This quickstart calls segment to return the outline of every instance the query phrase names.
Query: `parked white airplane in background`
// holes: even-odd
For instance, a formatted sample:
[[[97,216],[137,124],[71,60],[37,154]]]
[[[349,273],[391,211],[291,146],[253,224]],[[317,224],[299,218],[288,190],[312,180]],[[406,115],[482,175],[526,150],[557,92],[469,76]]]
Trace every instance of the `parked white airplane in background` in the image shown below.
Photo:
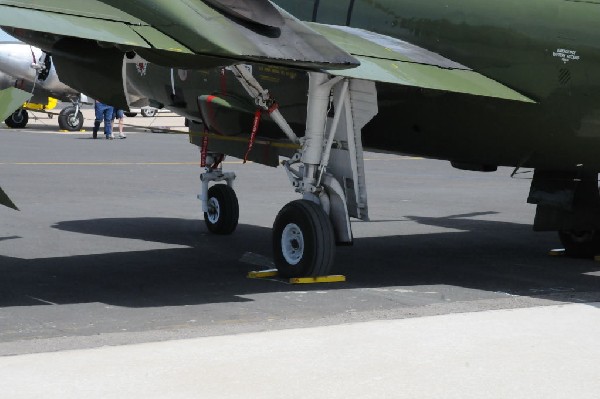
[[[58,118],[60,129],[72,131],[80,130],[83,124],[84,119],[80,111],[80,104],[89,102],[88,98],[60,81],[53,64],[51,56],[37,48],[21,42],[7,34],[3,33],[0,37],[0,89],[11,87],[16,87],[32,93],[32,98],[23,106],[6,119],[5,123],[10,127],[21,128],[26,126],[29,118],[27,110],[45,111],[53,108],[56,104],[56,99],[65,102],[69,102],[73,104],[62,109]]]
[[[32,98],[4,121],[8,126],[14,128],[22,128],[27,125],[29,117],[27,110],[42,111],[48,111],[56,107],[56,99],[65,102],[69,102],[73,105],[63,108],[60,112],[58,118],[59,127],[63,130],[74,131],[79,131],[84,123],[84,118],[80,111],[81,104],[92,104],[93,100],[64,84],[59,79],[54,66],[51,55],[46,54],[42,50],[19,41],[4,32],[0,31],[0,90],[10,87],[16,87],[28,92],[32,93]],[[143,106],[125,114],[132,117],[139,113],[145,117],[155,116],[158,110],[153,107]]]

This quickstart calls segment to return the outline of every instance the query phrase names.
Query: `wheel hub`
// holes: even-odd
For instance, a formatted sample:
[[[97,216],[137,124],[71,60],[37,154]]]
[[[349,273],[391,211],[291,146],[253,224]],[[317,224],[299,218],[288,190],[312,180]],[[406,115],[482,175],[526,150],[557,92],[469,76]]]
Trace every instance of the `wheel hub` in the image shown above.
[[[221,208],[219,205],[219,200],[218,202],[216,198],[209,198],[208,203],[208,221],[214,224],[218,222],[219,220],[219,216],[221,213]]]
[[[290,223],[284,228],[281,240],[282,254],[287,262],[291,265],[297,265],[302,259],[304,252],[304,241],[302,232],[299,226],[293,223]]]

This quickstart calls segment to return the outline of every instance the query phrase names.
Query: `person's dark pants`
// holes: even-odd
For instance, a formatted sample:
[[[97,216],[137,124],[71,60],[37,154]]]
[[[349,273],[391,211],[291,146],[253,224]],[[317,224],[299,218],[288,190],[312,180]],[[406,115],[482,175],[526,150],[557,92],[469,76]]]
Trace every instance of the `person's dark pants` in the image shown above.
[[[102,122],[104,122],[104,133],[107,139],[112,136],[112,127],[113,111],[113,107],[96,101],[95,106],[95,118],[93,132],[93,138],[97,138],[97,133],[99,129]]]

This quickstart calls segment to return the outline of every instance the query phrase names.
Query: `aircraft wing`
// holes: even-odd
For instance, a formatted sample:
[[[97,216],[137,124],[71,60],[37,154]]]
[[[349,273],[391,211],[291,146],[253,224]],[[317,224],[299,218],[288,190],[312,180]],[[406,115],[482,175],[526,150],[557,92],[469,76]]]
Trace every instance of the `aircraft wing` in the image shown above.
[[[317,70],[327,70],[330,74],[380,82],[528,102],[534,102],[517,92],[476,72],[433,53],[400,40],[359,29],[302,22],[267,0],[205,0],[201,1],[173,0],[169,1],[123,0],[0,0],[0,26],[8,27],[11,33],[19,35],[22,31],[35,31],[34,40],[19,36],[23,40],[53,52],[61,80],[80,91],[93,77],[78,77],[76,71],[82,67],[94,74],[95,81],[120,82],[121,65],[118,61],[125,50],[133,50],[148,61],[166,66],[193,69],[209,68],[239,62],[261,62]],[[106,97],[117,88],[103,85],[88,94],[121,107],[127,106],[127,100],[121,96]],[[89,41],[101,44],[99,49],[89,47]]]
[[[23,105],[26,101],[30,99],[32,95],[29,93],[17,88],[12,87],[0,91],[0,121],[4,121],[9,116],[16,110]]]
[[[355,78],[393,84],[497,98],[523,102],[536,102],[531,99],[502,84],[484,76],[462,65],[427,50],[398,39],[351,27],[325,25],[313,23],[308,24],[335,44],[352,55],[360,61],[360,66],[350,69],[328,71],[333,75]]]
[[[7,118],[25,102],[31,98],[31,94],[22,90],[12,87],[14,88],[8,88],[0,91],[0,121],[3,121]],[[0,205],[2,205],[18,210],[18,209],[5,192],[0,187]]]
[[[267,0],[207,0],[199,1],[173,0],[167,1],[123,0],[0,0],[0,26],[9,27],[14,31],[25,30],[48,33],[52,35],[92,40],[101,43],[116,45],[122,49],[133,49],[150,62],[173,67],[180,65],[199,66],[210,57],[220,58],[220,65],[224,64],[222,59],[292,64],[308,68],[319,69],[326,67],[336,69],[358,65],[358,61],[289,14]]]

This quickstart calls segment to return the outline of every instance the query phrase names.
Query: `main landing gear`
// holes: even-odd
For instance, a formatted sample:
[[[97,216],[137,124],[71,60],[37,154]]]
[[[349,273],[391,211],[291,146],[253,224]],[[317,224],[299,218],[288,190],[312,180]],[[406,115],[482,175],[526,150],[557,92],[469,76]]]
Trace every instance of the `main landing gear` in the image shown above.
[[[278,214],[273,225],[272,244],[274,261],[281,277],[315,277],[329,274],[333,266],[336,244],[351,244],[353,240],[349,217],[368,220],[368,212],[362,148],[361,130],[377,113],[377,95],[374,83],[329,76],[323,73],[309,72],[309,82],[306,130],[303,138],[297,137],[277,108],[277,104],[244,66],[233,66],[231,71],[260,108],[268,112],[271,118],[281,129],[291,142],[298,144],[300,148],[287,160],[282,163],[294,188],[303,198],[286,204]],[[229,234],[236,228],[239,214],[238,202],[232,188],[234,173],[225,173],[218,167],[210,167],[201,175],[202,189],[201,199],[208,229],[216,234]],[[222,155],[208,153],[206,163],[209,164]],[[209,188],[209,182],[227,181],[227,185],[217,184]]]
[[[535,231],[558,231],[559,238],[565,250],[567,256],[578,258],[591,258],[600,254],[600,191],[598,185],[598,173],[586,171],[554,171],[536,170],[531,186],[528,202],[537,205],[534,227]]]

